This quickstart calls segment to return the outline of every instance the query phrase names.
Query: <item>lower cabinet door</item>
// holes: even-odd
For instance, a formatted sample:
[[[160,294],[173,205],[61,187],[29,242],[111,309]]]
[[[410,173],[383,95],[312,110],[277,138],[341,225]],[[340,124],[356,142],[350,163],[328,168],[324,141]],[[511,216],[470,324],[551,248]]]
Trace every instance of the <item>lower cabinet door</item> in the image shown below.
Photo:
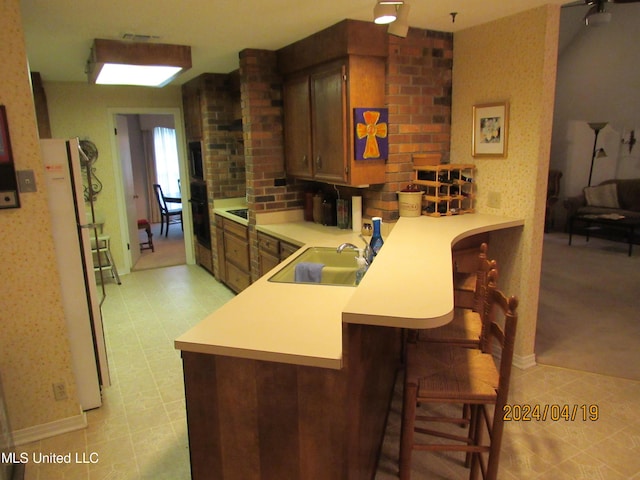
[[[266,252],[262,251],[260,253],[260,276],[262,276],[269,272],[272,269],[279,264],[280,260],[279,258]]]
[[[238,293],[240,292],[249,286],[251,282],[250,275],[244,272],[234,265],[228,261],[226,263],[227,285],[233,290]]]

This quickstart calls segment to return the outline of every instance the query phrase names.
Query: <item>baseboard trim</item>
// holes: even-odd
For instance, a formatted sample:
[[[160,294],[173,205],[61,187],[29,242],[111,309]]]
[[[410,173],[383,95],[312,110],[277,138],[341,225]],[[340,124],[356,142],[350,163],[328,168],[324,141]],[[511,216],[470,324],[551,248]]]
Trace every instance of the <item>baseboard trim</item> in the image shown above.
[[[54,436],[69,432],[86,428],[88,424],[85,412],[81,412],[79,415],[65,418],[48,423],[28,427],[24,429],[13,431],[13,439],[16,446],[22,445]]]
[[[532,367],[537,365],[536,361],[535,354],[532,354],[524,356],[516,355],[514,353],[513,361],[513,365],[518,368],[524,370]]]

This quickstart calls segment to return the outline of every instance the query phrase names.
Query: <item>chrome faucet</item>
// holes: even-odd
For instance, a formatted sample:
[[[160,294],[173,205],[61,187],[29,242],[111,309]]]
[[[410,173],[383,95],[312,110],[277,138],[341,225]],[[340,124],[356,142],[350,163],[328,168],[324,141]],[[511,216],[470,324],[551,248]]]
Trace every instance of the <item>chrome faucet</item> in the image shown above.
[[[363,235],[359,235],[365,244],[363,251],[363,255],[366,260],[367,267],[369,264],[370,247],[368,243],[364,238]],[[351,243],[346,242],[337,247],[337,253],[342,253],[343,250],[347,248],[355,250],[359,250],[359,247]]]
[[[353,250],[358,250],[358,247],[355,245],[351,243],[344,243],[337,247],[337,253],[342,253],[342,251],[346,248],[355,249]]]

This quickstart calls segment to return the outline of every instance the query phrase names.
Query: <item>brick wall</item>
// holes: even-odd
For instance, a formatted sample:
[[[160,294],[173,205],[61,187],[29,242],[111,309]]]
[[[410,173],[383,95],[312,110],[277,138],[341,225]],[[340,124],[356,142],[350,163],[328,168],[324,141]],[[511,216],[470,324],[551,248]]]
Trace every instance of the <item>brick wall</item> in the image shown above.
[[[242,111],[244,126],[244,140],[248,198],[253,210],[257,212],[297,208],[301,206],[300,187],[294,182],[284,186],[275,186],[275,180],[285,178],[285,172],[283,146],[283,128],[282,79],[278,71],[276,54],[272,51],[247,49],[240,53],[240,77],[242,92]]]
[[[234,74],[208,74],[203,77],[203,96],[205,100],[203,108],[203,152],[207,175],[207,188],[210,199],[241,197],[245,196],[245,163],[241,129],[239,123],[241,117],[235,118],[236,110],[233,103],[240,102],[239,83],[234,81]]]
[[[283,186],[275,186],[276,179],[285,179],[283,140],[283,123],[282,78],[278,72],[276,53],[271,51],[248,49],[240,52],[240,77],[242,104],[244,147],[246,174],[246,190],[250,209],[249,228],[252,268],[252,277],[254,281],[259,275],[257,240],[257,234],[255,230],[255,212],[271,211],[298,208],[302,207],[302,189],[297,182],[290,180],[288,184]]]
[[[449,162],[451,111],[453,47],[453,34],[410,28],[406,39],[389,35],[386,83],[386,99],[389,112],[389,155],[386,172],[386,183],[381,186],[373,186],[364,193],[365,217],[381,216],[385,222],[398,220],[397,191],[405,186],[412,179],[412,154],[417,153],[441,153],[443,163]]]
[[[389,35],[386,83],[386,103],[389,110],[389,158],[387,162],[385,184],[372,186],[365,190],[345,189],[364,196],[364,217],[381,216],[385,222],[398,220],[397,192],[412,179],[412,154],[417,153],[441,153],[443,163],[449,162],[452,80],[453,34],[410,28],[406,39]],[[295,181],[286,187],[274,187],[274,179],[284,177],[284,160],[283,156],[281,79],[278,73],[274,51],[244,50],[240,55],[246,166],[247,170],[247,190],[250,202],[257,212],[301,207],[303,189],[326,190],[327,186],[303,184]]]

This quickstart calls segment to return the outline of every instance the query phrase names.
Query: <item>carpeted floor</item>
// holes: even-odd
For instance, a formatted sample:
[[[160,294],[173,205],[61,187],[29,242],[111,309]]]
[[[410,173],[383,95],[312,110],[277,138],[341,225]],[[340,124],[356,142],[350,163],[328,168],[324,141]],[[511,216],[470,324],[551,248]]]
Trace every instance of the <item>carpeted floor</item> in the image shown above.
[[[154,251],[148,250],[143,250],[139,259],[134,266],[132,270],[136,271],[171,266],[186,264],[186,257],[184,241],[184,236],[179,224],[170,224],[168,236],[160,235],[160,224],[152,224]],[[146,234],[143,230],[139,230],[139,237],[140,241],[146,241]]]
[[[573,245],[568,247],[568,235],[563,233],[545,234],[536,342],[536,355],[538,363],[626,378],[640,381],[640,322],[637,317],[640,310],[640,246],[635,246],[632,257],[627,256],[627,244],[592,238],[588,243],[583,236],[574,236]]]

